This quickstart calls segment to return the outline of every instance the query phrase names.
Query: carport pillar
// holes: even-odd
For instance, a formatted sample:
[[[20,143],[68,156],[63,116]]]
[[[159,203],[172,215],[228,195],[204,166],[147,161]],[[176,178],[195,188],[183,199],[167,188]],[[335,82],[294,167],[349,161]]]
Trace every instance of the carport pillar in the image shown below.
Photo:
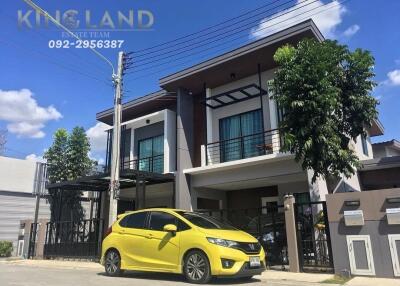
[[[136,210],[143,209],[146,207],[145,204],[146,181],[142,178],[138,176],[136,180],[136,195],[135,206]]]
[[[300,272],[299,255],[298,251],[297,234],[296,229],[295,212],[295,208],[294,204],[296,199],[291,195],[286,195],[284,198],[285,221],[287,241],[288,250],[289,266],[289,272]]]

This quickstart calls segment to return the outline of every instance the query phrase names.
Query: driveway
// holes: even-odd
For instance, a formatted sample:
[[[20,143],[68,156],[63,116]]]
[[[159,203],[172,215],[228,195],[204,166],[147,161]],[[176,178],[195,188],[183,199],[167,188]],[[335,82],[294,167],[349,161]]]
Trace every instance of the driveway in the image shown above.
[[[152,273],[144,273],[128,272],[122,277],[113,278],[105,276],[103,269],[98,264],[92,263],[71,262],[59,264],[59,263],[52,264],[52,260],[45,263],[36,263],[33,261],[21,262],[4,262],[0,263],[0,286],[40,286],[44,285],[71,286],[107,286],[105,285],[116,286],[132,285],[139,286],[156,286],[161,285],[165,286],[186,285],[190,285],[179,275]],[[256,286],[260,285],[267,286],[310,286],[327,285],[315,283],[278,280],[265,280],[259,276],[250,281],[242,282],[244,281],[229,279],[217,279],[213,281],[211,285],[252,285]]]

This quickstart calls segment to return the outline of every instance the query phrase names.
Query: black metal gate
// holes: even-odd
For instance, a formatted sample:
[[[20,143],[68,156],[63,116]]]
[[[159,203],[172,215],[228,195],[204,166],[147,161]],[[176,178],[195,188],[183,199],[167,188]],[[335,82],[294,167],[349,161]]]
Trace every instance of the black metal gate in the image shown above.
[[[302,272],[312,271],[310,272],[319,271],[333,272],[333,262],[329,226],[326,206],[326,202],[311,202],[309,203],[305,203],[295,204],[295,212],[299,253],[299,259]]]
[[[50,258],[62,257],[69,258],[99,259],[100,251],[103,228],[103,220],[95,219],[90,220],[73,221],[55,222],[48,222],[46,226],[46,235],[44,249],[44,258]]]
[[[284,269],[289,266],[287,247],[286,230],[284,212],[283,206],[279,205],[277,206],[268,207],[245,209],[209,210],[198,210],[198,212],[202,212],[219,220],[226,221],[237,228],[246,231],[255,237],[263,247],[266,253],[267,266],[270,268],[280,269]]]

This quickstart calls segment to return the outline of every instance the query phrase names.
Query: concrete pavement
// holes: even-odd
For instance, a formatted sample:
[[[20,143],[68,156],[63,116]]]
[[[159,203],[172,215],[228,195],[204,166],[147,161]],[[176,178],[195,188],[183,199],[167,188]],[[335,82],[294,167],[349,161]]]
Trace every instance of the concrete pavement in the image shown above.
[[[159,286],[189,285],[181,275],[153,273],[146,273],[128,272],[122,277],[113,278],[105,276],[103,267],[99,263],[80,261],[40,260],[11,260],[13,261],[0,260],[0,286],[17,286],[21,285],[32,286],[52,285],[65,286],[69,285],[78,286],[96,286],[109,284],[113,286],[123,286],[125,285],[146,286],[150,285]],[[337,285],[335,284],[322,284],[321,282],[334,276],[330,274],[322,274],[294,273],[269,270],[249,281],[245,281],[230,279],[217,279],[212,282],[212,285],[237,285],[242,284],[258,286],[308,286]],[[400,286],[400,279],[385,279],[366,277],[355,277],[344,285],[349,286]]]

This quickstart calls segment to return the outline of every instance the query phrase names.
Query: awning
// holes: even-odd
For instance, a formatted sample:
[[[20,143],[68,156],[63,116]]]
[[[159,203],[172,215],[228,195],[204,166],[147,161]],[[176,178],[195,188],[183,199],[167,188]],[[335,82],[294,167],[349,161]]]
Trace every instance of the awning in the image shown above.
[[[49,184],[46,187],[48,190],[53,189],[72,190],[83,191],[96,191],[100,192],[109,190],[110,177],[110,173],[102,173],[96,175],[90,176],[86,176],[78,178],[78,179]],[[145,182],[147,186],[150,185],[169,182],[173,182],[175,178],[174,174],[162,174],[144,171],[132,170],[123,170],[120,175],[120,189],[135,187],[138,179]]]

